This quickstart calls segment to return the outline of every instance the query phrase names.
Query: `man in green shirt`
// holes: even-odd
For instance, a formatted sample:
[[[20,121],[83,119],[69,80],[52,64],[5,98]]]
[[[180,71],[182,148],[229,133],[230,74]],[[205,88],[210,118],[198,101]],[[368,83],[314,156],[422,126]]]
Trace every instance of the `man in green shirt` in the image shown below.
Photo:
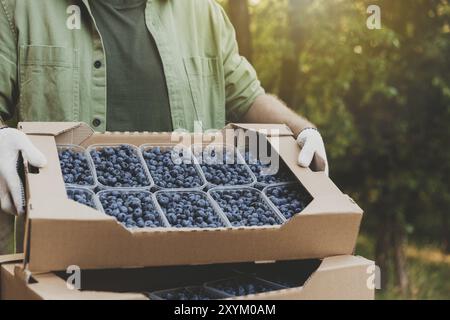
[[[222,8],[213,0],[0,0],[0,121],[16,115],[19,121],[80,121],[88,123],[97,131],[168,131],[179,128],[193,130],[195,121],[200,121],[204,129],[221,128],[228,122],[273,123],[286,123],[297,136],[302,150],[299,156],[299,164],[308,168],[314,159],[327,174],[328,168],[324,144],[319,133],[312,124],[289,109],[275,97],[265,94],[254,69],[245,58],[239,55],[234,29]],[[45,165],[45,159],[16,129],[0,129],[0,205],[3,211],[23,213],[19,179],[13,170],[19,149],[31,163],[40,166]]]
[[[105,54],[107,62],[107,85],[115,90],[107,90],[107,108],[106,127],[108,131],[172,131],[172,125],[168,92],[162,64],[155,41],[146,26],[145,13],[146,0],[96,0],[90,2],[91,10],[102,38],[105,49]]]

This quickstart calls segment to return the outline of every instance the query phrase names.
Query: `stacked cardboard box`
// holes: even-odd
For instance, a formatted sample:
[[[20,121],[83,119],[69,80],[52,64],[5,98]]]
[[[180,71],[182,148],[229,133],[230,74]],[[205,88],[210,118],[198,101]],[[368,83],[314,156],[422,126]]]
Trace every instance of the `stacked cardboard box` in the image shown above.
[[[246,298],[301,299],[311,298],[336,299],[373,299],[373,290],[366,286],[374,264],[363,258],[352,256],[358,234],[363,212],[348,195],[343,194],[326,175],[301,168],[296,164],[299,148],[289,128],[279,125],[263,125],[233,124],[228,127],[261,132],[283,161],[312,197],[312,202],[300,213],[280,226],[207,229],[179,229],[175,228],[133,229],[124,228],[117,220],[101,212],[68,200],[60,167],[57,145],[70,144],[86,147],[96,144],[125,143],[137,146],[149,143],[162,144],[177,144],[170,133],[94,133],[87,125],[80,123],[22,123],[18,126],[47,157],[48,165],[44,169],[26,168],[27,217],[25,231],[25,255],[22,264],[8,263],[10,259],[6,258],[2,268],[1,285],[3,298],[24,297],[42,299],[66,298],[75,299],[94,298],[131,299],[148,298],[149,295],[116,293],[100,291],[80,291],[68,290],[63,279],[56,272],[75,265],[85,272],[89,270],[110,269],[123,274],[122,268],[145,268],[147,278],[152,278],[158,268],[176,268],[182,266],[193,270],[202,266],[225,264],[232,269],[243,263],[269,261],[274,265],[282,266],[289,261],[312,259],[318,260],[317,267],[304,273],[305,281],[296,286]],[[201,135],[202,143],[223,143],[223,136],[213,135]],[[290,271],[295,265],[285,265]],[[193,134],[191,141],[198,141]],[[157,289],[171,289],[163,286]]]
[[[104,299],[119,300],[147,300],[155,297],[150,293],[182,286],[200,285],[206,281],[214,281],[229,276],[228,271],[238,272],[242,269],[249,268],[249,264],[234,264],[207,266],[162,267],[131,269],[118,269],[103,271],[90,270],[82,272],[82,287],[78,289],[73,289],[67,285],[66,279],[68,274],[55,272],[31,274],[24,271],[20,256],[0,257],[1,272],[0,283],[0,299],[60,300],[59,299],[81,300],[90,299],[100,300]],[[361,257],[351,256],[336,256],[331,258],[273,263],[271,268],[291,277],[294,281],[291,286],[264,293],[235,298],[243,300],[279,300],[335,299],[369,300],[374,299],[374,291],[371,287],[371,274],[373,270],[373,262]],[[277,274],[271,274],[276,278]]]

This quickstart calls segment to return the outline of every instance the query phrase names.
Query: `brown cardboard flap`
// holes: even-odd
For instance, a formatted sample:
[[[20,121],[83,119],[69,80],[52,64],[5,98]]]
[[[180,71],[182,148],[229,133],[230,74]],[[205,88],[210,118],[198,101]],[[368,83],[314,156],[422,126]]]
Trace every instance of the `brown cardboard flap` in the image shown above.
[[[87,126],[86,124],[78,122],[19,122],[18,127],[20,130],[27,134],[38,135],[49,135],[56,136],[62,133],[72,130],[76,129],[82,126]]]
[[[322,300],[330,300],[339,298],[341,300],[373,300],[375,296],[375,292],[373,288],[369,287],[368,282],[371,272],[370,267],[374,265],[374,262],[361,257],[347,256],[336,256],[324,260],[323,263],[317,271],[305,284],[303,288],[303,298],[313,300],[321,299]],[[338,279],[340,285],[331,285]],[[345,286],[345,290],[341,289]]]
[[[298,166],[298,159],[301,149],[295,139],[291,136],[284,136],[282,137],[269,137],[268,139],[274,149],[292,172],[298,179],[313,197],[318,197],[331,194],[341,194],[341,192],[331,179],[322,172],[313,172],[311,169]]]
[[[94,132],[87,124],[78,122],[21,122],[18,124],[18,128],[25,133],[29,135],[45,135],[54,136],[59,144],[80,144],[91,136]]]
[[[29,211],[29,218],[36,220],[44,220],[49,219],[54,220],[81,221],[101,221],[107,223],[108,221],[117,223],[116,219],[90,207],[82,205],[74,201],[67,199],[54,199],[51,207],[47,205],[46,209],[43,213],[35,214],[36,209],[42,208],[45,204],[41,201],[35,203]]]
[[[326,257],[322,262],[318,269],[308,278],[302,287],[292,288],[265,293],[244,297],[232,298],[228,300],[276,300],[280,299],[287,300],[352,300],[374,300],[374,289],[367,286],[368,279],[371,275],[368,267],[373,266],[374,262],[358,256],[345,256]]]
[[[27,196],[31,197],[28,204],[33,205],[33,202],[43,201],[44,203],[48,203],[50,194],[53,199],[67,198],[65,187],[60,165],[55,139],[53,136],[45,136],[31,135],[29,137],[31,141],[47,158],[47,164],[44,168],[40,168],[38,173],[34,173],[28,172],[27,177],[27,184],[30,191]]]
[[[231,123],[226,126],[225,129],[240,129],[254,131],[267,136],[292,136],[294,135],[291,129],[287,125],[283,124],[258,124],[238,123]]]
[[[363,214],[363,210],[354,202],[349,197],[345,195],[340,196],[318,197],[313,199],[311,203],[299,214],[302,215],[306,215],[311,214],[315,215],[326,214],[353,214],[361,216]]]
[[[41,297],[46,300],[147,300],[149,299],[141,293],[123,293],[95,291],[81,291],[69,288],[66,282],[61,278],[52,273],[47,273],[43,274],[39,274],[32,277],[37,282],[29,285],[29,287]]]
[[[22,269],[19,265],[10,264],[1,265],[1,280],[5,283],[2,283],[1,298],[4,299],[44,300],[148,300],[147,297],[140,293],[128,293],[80,291],[75,289],[70,288],[64,280],[53,273],[34,274],[31,276],[28,271]]]
[[[366,266],[371,266],[374,262],[363,257],[359,256],[337,256],[333,257],[325,258],[317,271],[320,272],[330,271],[342,268],[346,268],[363,265]]]
[[[24,254],[20,253],[22,254],[16,254],[6,255],[0,256],[0,265],[8,263],[19,262],[23,261],[24,257]]]
[[[30,139],[36,147],[44,153],[47,157],[47,163],[46,167],[39,169],[38,173],[27,173],[27,185],[29,190],[33,190],[32,196],[29,192],[28,204],[28,218],[35,218],[35,212],[38,211],[44,212],[44,215],[40,215],[39,218],[47,218],[62,219],[64,218],[90,220],[110,220],[109,217],[95,210],[77,203],[68,199],[61,171],[55,140],[54,136],[39,136],[31,135]],[[52,205],[48,204],[50,200]],[[73,212],[77,213],[75,216]]]
[[[25,269],[18,265],[16,265],[14,269],[14,274],[17,279],[24,283],[29,283],[31,278],[31,273],[29,270]]]
[[[338,255],[352,254],[356,240],[361,220],[361,214],[300,214],[294,220],[280,228],[244,229],[233,229],[205,231],[198,231],[155,230],[131,233],[120,225],[112,221],[54,220],[31,219],[30,247],[28,249],[30,256],[28,267],[32,272],[40,272],[52,270],[64,270],[71,265],[77,265],[84,269],[101,269],[126,267],[189,265],[257,261],[306,259],[314,257],[323,257]]]
[[[16,264],[12,263],[7,264],[0,265],[0,300],[40,300],[41,298],[32,291],[28,290],[27,286],[28,284],[23,281],[15,276],[15,272]]]

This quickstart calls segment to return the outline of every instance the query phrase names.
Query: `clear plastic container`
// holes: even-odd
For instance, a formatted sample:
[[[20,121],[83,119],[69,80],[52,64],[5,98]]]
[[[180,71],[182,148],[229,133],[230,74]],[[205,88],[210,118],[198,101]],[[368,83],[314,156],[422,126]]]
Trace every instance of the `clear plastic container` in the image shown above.
[[[305,278],[305,281],[300,281],[296,278],[295,280],[288,276],[286,276],[282,274],[277,274],[273,275],[269,274],[256,273],[255,278],[259,279],[266,282],[271,283],[277,286],[281,286],[285,288],[292,288],[299,287],[303,286],[303,285],[306,280]]]
[[[220,294],[228,295],[228,298],[235,297],[239,297],[258,294],[263,293],[286,289],[287,287],[283,286],[251,276],[242,275],[236,277],[218,280],[205,283],[205,287]],[[251,285],[254,290],[252,290]]]
[[[215,143],[210,144],[196,144],[192,145],[192,151],[196,162],[199,164],[205,178],[208,183],[207,189],[217,186],[233,186],[250,187],[254,186],[257,181],[255,176],[252,171],[248,166],[245,161],[238,149],[231,145]],[[238,184],[233,184],[219,185],[208,179],[208,174],[203,170],[202,166],[207,166],[210,165],[240,166],[241,166],[247,174],[248,178],[248,183]],[[233,164],[228,164],[214,160],[215,157],[211,157],[207,156],[211,151],[217,152],[217,150],[220,150],[218,159],[224,159],[224,152],[232,151],[235,155]]]
[[[89,169],[89,173],[90,173],[93,179],[93,183],[88,185],[79,184],[73,183],[67,183],[64,181],[67,186],[76,187],[82,187],[86,188],[95,189],[96,188],[98,184],[97,180],[96,171],[92,159],[87,151],[83,147],[76,145],[66,144],[64,145],[57,145],[58,156],[59,158],[59,153],[64,151],[67,150],[72,150],[85,156],[87,165]],[[62,172],[62,167],[61,170]]]
[[[74,191],[82,192],[87,195],[88,199],[92,200],[91,201],[91,205],[89,205],[90,207],[99,211],[103,212],[103,209],[97,196],[90,188],[80,187],[66,186],[66,190],[68,198],[76,202],[79,202],[69,196],[69,192],[76,192]]]
[[[118,143],[116,144],[97,144],[89,146],[87,149],[89,156],[92,160],[96,173],[96,175],[99,189],[119,189],[123,190],[148,189],[150,190],[154,185],[153,180],[149,172],[146,164],[140,151],[136,146],[128,144],[122,143]],[[138,158],[140,164],[146,177],[148,184],[139,186],[129,187],[117,186],[119,187],[112,186],[108,186],[103,184],[99,181],[99,177],[97,171],[97,167],[94,160],[92,158],[91,152],[94,150],[98,150],[108,148],[115,148],[125,146],[131,147],[134,152]]]
[[[160,148],[162,152],[170,151],[174,149],[175,145],[171,144],[151,143],[141,145],[140,149],[150,175],[151,175],[154,183],[154,187],[158,190],[202,190],[206,187],[208,183],[200,167],[193,156],[191,152],[189,147],[186,147],[186,150],[190,153],[189,156],[192,166],[196,169],[197,176],[200,180],[200,184],[198,186],[188,187],[169,187],[167,188],[157,184],[156,180],[154,178],[152,170],[150,170],[146,157],[144,156],[144,152],[154,148]]]
[[[209,289],[203,286],[190,286],[192,287],[187,287],[164,290],[149,293],[150,300],[193,300],[191,296],[196,295],[200,296],[200,299],[194,299],[197,300],[218,300],[228,298],[228,295]],[[191,297],[191,299],[182,299],[182,295],[187,298]]]
[[[216,207],[227,219],[233,228],[241,228],[246,227],[255,228],[259,228],[271,226],[272,225],[268,224],[263,226],[253,226],[249,225],[237,224],[229,217],[232,213],[224,211],[225,210],[214,197],[215,194],[222,196],[224,192],[243,191],[249,191],[256,194],[261,202],[264,206],[266,208],[272,212],[272,218],[275,219],[276,225],[282,225],[286,220],[267,199],[260,190],[250,187],[216,187],[209,190],[208,193],[211,198],[214,202]]]
[[[182,191],[178,190],[162,190],[155,193],[154,194],[155,203],[160,211],[164,216],[169,226],[174,227],[169,221],[169,218],[160,203],[160,196],[170,194],[174,195],[175,194],[197,194],[202,196],[205,201],[207,201],[214,211],[214,213],[219,219],[223,225],[218,228],[227,228],[231,227],[228,221],[221,211],[217,210],[217,206],[215,204],[213,200],[206,192],[195,190],[186,191],[186,190]],[[192,229],[219,229],[217,228],[212,228],[208,227],[204,228],[199,227],[195,227]]]
[[[263,194],[263,195],[267,200],[279,214],[279,215],[283,217],[286,221],[290,219],[295,215],[300,213],[300,212],[304,210],[304,209],[313,199],[312,197],[300,182],[289,182],[285,183],[282,183],[268,186],[262,190]],[[303,207],[299,212],[295,212],[292,216],[289,217],[284,214],[277,204],[273,202],[270,198],[269,192],[275,188],[279,188],[280,187],[285,187],[289,188],[294,187],[298,187],[300,192],[302,193],[301,198],[302,203],[303,201]]]
[[[254,163],[260,160],[258,155],[255,156],[252,152],[247,149],[244,157],[248,166],[252,171],[256,178],[257,182],[255,183],[255,187],[261,190],[268,186],[277,184],[282,183],[289,183],[294,182],[297,180],[295,176],[289,169],[282,159],[278,156],[279,167],[277,172],[274,174],[268,171],[266,175],[264,172],[257,172],[257,167],[268,168],[269,166],[258,163]],[[267,182],[267,179],[273,179],[275,182]]]
[[[308,260],[302,260],[303,265],[299,265],[298,268],[295,268],[295,273],[293,268],[288,268],[288,273],[283,267],[277,267],[277,263],[250,263],[236,266],[232,269],[235,273],[241,276],[253,277],[276,285],[288,288],[299,287],[303,285],[310,275],[310,272],[306,272],[304,267]],[[289,261],[296,264],[299,261]],[[311,265],[310,261],[309,265]]]
[[[159,210],[157,205],[151,192],[146,189],[137,189],[131,190],[127,189],[109,188],[101,191],[97,193],[98,200],[103,212],[108,215],[114,217],[120,223],[125,227],[131,229],[161,228],[165,228],[169,227],[169,225],[163,214]],[[112,194],[115,193],[124,194],[129,197],[131,196],[135,196],[140,193],[146,194],[144,195],[150,199],[152,205],[158,222],[161,225],[156,227],[137,226],[137,218],[133,218],[136,224],[135,226],[131,226],[127,225],[127,220],[131,217],[126,217],[125,220],[120,221],[117,213],[111,212],[117,209],[121,212],[119,208],[105,208],[102,198]],[[142,218],[146,221],[144,217],[144,213],[142,213]],[[127,212],[126,215],[133,215]]]

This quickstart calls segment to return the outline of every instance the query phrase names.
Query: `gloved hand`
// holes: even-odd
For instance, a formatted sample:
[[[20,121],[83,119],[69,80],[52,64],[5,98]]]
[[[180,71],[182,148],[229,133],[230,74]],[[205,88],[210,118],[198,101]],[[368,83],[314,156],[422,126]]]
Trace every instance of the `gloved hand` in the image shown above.
[[[306,168],[312,166],[314,170],[320,171],[324,171],[327,176],[329,175],[329,168],[324,143],[319,131],[313,128],[306,128],[298,135],[297,142],[302,149],[299,155],[298,160],[299,165]]]
[[[2,211],[12,214],[22,215],[24,212],[24,205],[25,203],[23,185],[17,171],[19,152],[21,150],[23,158],[36,167],[42,167],[46,165],[46,159],[42,153],[35,147],[24,133],[18,130],[10,128],[0,129],[0,207]]]

